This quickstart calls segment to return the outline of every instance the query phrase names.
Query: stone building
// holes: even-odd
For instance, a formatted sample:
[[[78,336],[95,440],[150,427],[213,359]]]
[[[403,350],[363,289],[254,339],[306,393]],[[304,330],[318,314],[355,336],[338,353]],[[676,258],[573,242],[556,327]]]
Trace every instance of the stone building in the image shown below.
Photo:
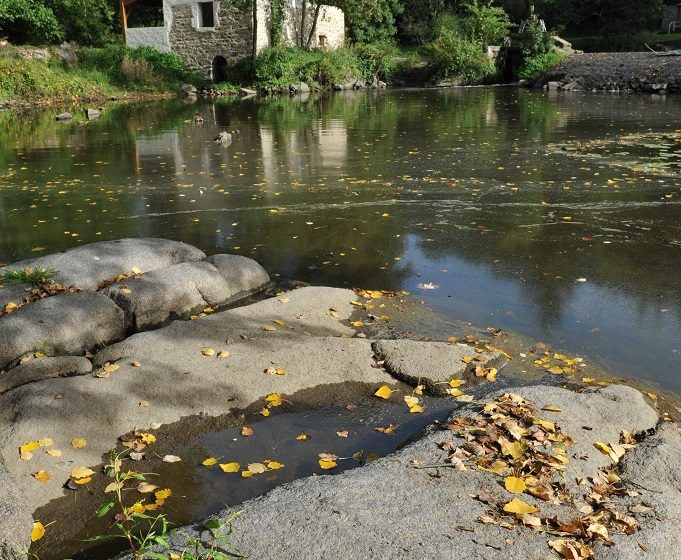
[[[271,0],[255,0],[257,9],[257,25],[254,33],[252,9],[248,5],[239,7],[234,0],[120,0],[123,26],[126,44],[132,47],[147,45],[162,51],[176,54],[187,63],[189,67],[214,82],[228,81],[230,65],[252,55],[254,43],[257,52],[270,45],[272,35]],[[302,20],[302,6],[300,0],[288,0],[279,34],[287,44],[300,44],[301,36],[313,47],[335,49],[343,44],[345,37],[344,13],[338,8],[322,5],[315,25],[316,7],[308,7],[304,24]]]

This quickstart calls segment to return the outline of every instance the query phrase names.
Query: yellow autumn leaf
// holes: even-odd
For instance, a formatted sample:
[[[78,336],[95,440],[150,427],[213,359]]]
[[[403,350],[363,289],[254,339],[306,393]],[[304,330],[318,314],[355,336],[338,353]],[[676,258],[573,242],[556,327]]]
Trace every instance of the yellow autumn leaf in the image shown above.
[[[497,368],[492,368],[488,370],[487,369],[486,380],[490,382],[495,382],[496,380],[497,375],[498,371]]]
[[[462,358],[462,361],[467,364],[470,363],[471,363],[477,359],[474,357],[468,356],[466,356]]]
[[[558,366],[554,366],[547,369],[548,373],[555,375],[559,375],[563,373],[564,373],[564,371],[562,367]]]
[[[518,516],[522,516],[539,511],[539,508],[533,505],[527,503],[523,501],[518,498],[516,498],[504,505],[503,509],[505,512],[514,514]]]
[[[141,514],[145,512],[146,510],[145,506],[140,502],[137,502],[132,506],[128,508],[128,512],[136,514]]]
[[[35,521],[33,525],[30,538],[31,542],[35,542],[39,540],[44,536],[46,531],[44,525],[39,521]]]
[[[284,464],[279,462],[270,460],[266,460],[265,463],[268,469],[271,470],[277,470],[283,468],[284,468]]]
[[[270,325],[267,325],[262,328],[265,331],[269,332],[273,332],[277,330],[276,328]]]
[[[241,431],[241,435],[247,437],[251,436],[254,434],[254,430],[251,428],[247,426],[244,426]]]
[[[424,407],[419,404],[416,404],[409,407],[409,412],[412,413],[422,413],[425,411]]]
[[[507,471],[508,465],[504,462],[500,460],[496,460],[487,466],[479,465],[478,466],[479,469],[484,471],[489,472],[500,475]]]
[[[253,474],[259,474],[263,473],[267,471],[267,467],[264,464],[260,463],[252,463],[248,465],[247,470]]]
[[[463,393],[460,389],[456,388],[451,388],[446,391],[449,395],[450,395],[454,397],[458,397],[462,395],[463,395]]]
[[[589,377],[583,377],[582,380],[582,382],[587,383],[591,383],[595,381],[595,378]]]
[[[602,453],[606,455],[610,455],[613,452],[610,446],[603,442],[598,441],[594,443],[594,447],[600,451]]]
[[[226,473],[235,473],[239,471],[240,469],[240,464],[237,462],[231,462],[227,463],[221,464],[219,466],[222,471]]]
[[[269,404],[269,406],[276,407],[281,406],[283,402],[283,400],[280,394],[276,393],[273,393],[268,395],[265,399]]]
[[[391,389],[386,385],[382,385],[373,395],[383,399],[389,399],[392,394],[394,391]]]
[[[20,453],[20,454],[24,454],[29,453],[35,450],[40,448],[41,446],[39,441],[31,441],[24,444],[19,447]]]
[[[247,470],[243,470],[242,472],[241,470],[241,476],[244,478],[248,478],[253,476],[253,473]]]
[[[37,481],[42,482],[46,482],[50,480],[51,478],[50,474],[45,470],[40,470],[34,473],[33,472],[33,476]]]
[[[213,457],[209,457],[202,461],[202,465],[205,466],[212,466],[216,464],[217,463],[217,459]]]
[[[87,441],[83,438],[81,437],[77,437],[73,439],[72,438],[71,445],[74,449],[79,449],[84,447],[87,445]]]
[[[203,347],[205,348],[202,348],[201,353],[205,356],[209,356],[207,357],[213,356],[215,355],[215,351],[213,348],[207,347]]]
[[[79,479],[83,478],[90,477],[95,474],[91,469],[84,467],[76,467],[71,472],[71,477],[75,479]]]
[[[502,451],[503,455],[511,457],[516,460],[523,456],[525,452],[526,448],[521,442],[517,441],[515,442],[502,445]]]
[[[353,327],[363,327],[364,325],[364,323],[363,322],[358,320],[351,323]]]
[[[152,434],[148,433],[140,432],[135,434],[138,438],[139,437],[142,443],[149,444],[156,442],[156,436]]]
[[[405,403],[410,407],[416,405],[420,402],[419,398],[414,396],[409,396],[407,395],[403,397]]]
[[[260,412],[258,413],[265,417],[271,416],[270,415],[270,411],[268,408],[264,408],[259,411]]]
[[[51,438],[47,437],[45,438],[41,438],[38,442],[40,446],[41,447],[48,447],[53,446],[54,442]]]
[[[91,477],[87,477],[75,479],[73,481],[74,483],[80,485],[84,485],[88,484],[92,481],[92,477],[90,476]]]
[[[334,468],[337,466],[337,462],[333,460],[323,459],[319,459],[319,463],[320,467],[324,470],[329,470]]]
[[[113,482],[111,483],[105,487],[104,492],[107,493],[113,492],[119,490],[124,487],[122,482]]]
[[[505,480],[505,487],[507,491],[513,494],[520,494],[524,492],[526,488],[526,482],[521,478],[513,476],[508,476]]]
[[[138,484],[137,488],[138,492],[143,493],[149,493],[153,492],[159,488],[155,485],[145,481],[143,481]]]
[[[304,433],[300,433],[296,438],[297,441],[301,442],[310,439],[308,435]]]
[[[110,364],[106,363],[101,369],[106,372],[111,373],[116,371],[121,368],[120,367],[119,365],[115,364]]]
[[[226,350],[223,350],[218,353],[216,357],[219,359],[223,359],[228,357],[230,356],[230,352]]]
[[[46,450],[46,453],[51,456],[55,458],[61,457],[62,455],[62,451],[57,449],[48,449],[50,450]]]
[[[167,488],[161,490],[159,490],[154,493],[157,503],[163,503],[172,493],[171,489]]]
[[[540,409],[544,411],[557,412],[562,412],[562,409],[554,405],[547,405],[541,408],[543,409]]]

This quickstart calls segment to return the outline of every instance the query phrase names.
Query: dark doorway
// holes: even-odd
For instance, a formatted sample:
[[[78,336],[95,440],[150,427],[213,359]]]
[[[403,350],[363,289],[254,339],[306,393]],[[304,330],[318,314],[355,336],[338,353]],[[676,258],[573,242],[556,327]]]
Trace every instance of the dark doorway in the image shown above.
[[[228,65],[227,61],[224,57],[220,56],[216,56],[213,60],[212,65],[212,79],[213,83],[221,83],[227,81],[228,73]]]

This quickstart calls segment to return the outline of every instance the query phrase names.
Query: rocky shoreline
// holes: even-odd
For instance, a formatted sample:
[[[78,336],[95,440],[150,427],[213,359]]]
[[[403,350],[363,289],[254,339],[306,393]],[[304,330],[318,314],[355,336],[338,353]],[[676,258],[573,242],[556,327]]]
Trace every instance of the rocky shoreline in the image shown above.
[[[569,55],[558,67],[545,75],[537,82],[524,84],[541,87],[545,87],[551,90],[580,91],[620,93],[653,93],[658,94],[681,93],[681,54],[642,52],[630,53],[590,53]]]
[[[51,270],[51,288],[0,285],[0,402],[0,560],[25,559],[33,524],[32,513],[67,492],[86,491],[68,477],[74,467],[92,468],[98,483],[108,483],[99,465],[124,434],[143,429],[145,434],[193,415],[212,418],[267,404],[274,394],[279,400],[319,387],[368,386],[367,398],[379,387],[413,387],[409,412],[419,413],[414,395],[424,392],[450,400],[454,412],[446,425],[464,427],[480,411],[481,403],[521,410],[523,426],[502,436],[543,458],[549,441],[560,442],[559,460],[547,459],[562,482],[542,480],[552,495],[524,494],[522,498],[543,512],[530,519],[504,513],[503,502],[511,499],[501,480],[526,467],[508,462],[499,472],[479,469],[470,462],[494,452],[492,442],[476,442],[463,432],[437,424],[408,446],[369,465],[340,475],[303,478],[241,505],[230,543],[250,557],[305,559],[353,548],[367,558],[480,558],[547,558],[547,529],[595,550],[595,558],[635,558],[645,548],[655,557],[672,557],[680,544],[673,519],[681,514],[681,476],[672,466],[681,461],[681,435],[676,424],[661,422],[653,401],[629,387],[540,386],[518,389],[509,398],[499,389],[510,356],[485,341],[382,340],[367,334],[362,321],[383,298],[400,298],[398,294],[306,286],[240,307],[231,307],[269,286],[269,275],[253,260],[234,255],[207,256],[195,247],[175,241],[144,238],[95,243],[1,268],[0,275],[10,271]],[[209,520],[175,532],[170,548],[179,554],[191,547],[221,546],[214,527],[226,527],[234,512],[225,512]],[[550,519],[580,516],[600,526],[575,537]],[[608,483],[614,489],[587,514],[575,499]],[[143,454],[131,468],[145,468]],[[617,474],[619,482],[601,473],[605,469]],[[600,524],[613,534],[604,539]],[[510,408],[503,399],[520,399]],[[603,510],[603,519],[587,516]]]

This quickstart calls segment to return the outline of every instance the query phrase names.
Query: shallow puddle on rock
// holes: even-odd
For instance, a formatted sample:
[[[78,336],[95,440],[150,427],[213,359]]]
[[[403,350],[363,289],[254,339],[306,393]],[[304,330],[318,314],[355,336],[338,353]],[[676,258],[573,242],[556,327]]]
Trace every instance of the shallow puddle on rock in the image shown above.
[[[148,480],[162,488],[170,488],[173,493],[163,509],[151,513],[165,513],[174,526],[185,525],[202,519],[224,508],[237,505],[287,482],[313,475],[333,475],[361,466],[374,458],[389,454],[434,421],[445,419],[460,403],[450,399],[420,398],[426,409],[423,414],[410,414],[406,405],[363,396],[342,404],[298,412],[274,411],[270,418],[257,420],[258,414],[247,414],[245,419],[230,417],[204,419],[193,417],[157,430],[157,443],[147,448],[147,459],[140,462],[125,460],[123,469],[157,473]],[[38,552],[41,560],[72,558],[79,560],[99,560],[113,556],[125,548],[121,540],[96,544],[82,541],[90,537],[110,532],[111,516],[97,520],[95,512],[104,499],[103,485],[111,480],[99,477],[104,483],[79,489],[37,511],[35,515],[46,523],[54,521]],[[244,478],[238,473],[224,473],[217,464],[207,468],[201,464],[208,457],[218,458],[218,463],[239,462],[243,470],[250,463],[261,463],[268,458],[284,464],[283,468]],[[340,457],[337,468],[325,472],[318,464],[319,453],[333,453]],[[385,434],[375,429],[392,424],[400,425],[394,434]],[[148,496],[131,490],[125,494],[131,503]],[[182,457],[179,463],[164,463],[161,459],[166,453]],[[244,425],[253,428],[253,435],[246,437],[240,434]],[[361,451],[364,459],[361,463],[351,457]],[[304,433],[308,440],[298,441],[296,437]]]

